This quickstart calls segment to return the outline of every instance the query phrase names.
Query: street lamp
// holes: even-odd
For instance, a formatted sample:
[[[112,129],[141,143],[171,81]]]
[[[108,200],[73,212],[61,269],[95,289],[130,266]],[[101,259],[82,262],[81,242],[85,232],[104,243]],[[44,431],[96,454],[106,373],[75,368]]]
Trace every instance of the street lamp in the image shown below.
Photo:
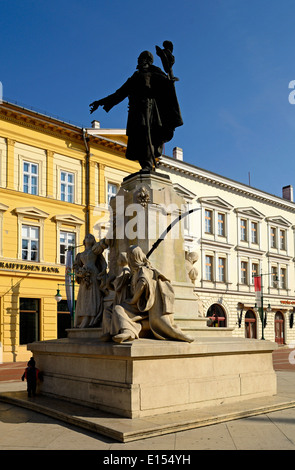
[[[255,303],[254,311],[256,311],[257,312],[260,308],[260,315],[262,326],[262,335],[261,339],[264,340],[264,329],[266,325],[266,314],[264,318],[263,297],[263,287],[262,276],[265,275],[273,275],[273,273],[262,273],[259,275],[254,276],[255,293],[259,293],[260,291],[260,307],[257,307],[257,303]],[[272,309],[269,303],[266,311],[271,313]],[[276,275],[275,280],[275,282],[278,282],[278,278]]]
[[[291,330],[293,327],[294,321],[294,317],[295,307],[293,307],[293,309],[290,313],[289,319],[289,323]]]
[[[58,302],[60,302],[62,299],[61,292],[60,294],[60,290],[58,287],[57,292],[55,296],[55,300]]]
[[[68,253],[66,265],[66,272],[65,276],[66,284],[58,284],[57,292],[55,296],[55,301],[59,302],[63,299],[60,293],[59,286],[63,285],[71,288],[72,304],[69,308],[71,315],[72,328],[74,324],[75,314],[75,272],[73,268],[73,264],[75,257],[75,249],[84,245],[79,245],[75,246],[72,246],[67,249]],[[67,295],[68,305],[69,303],[69,296]]]
[[[58,304],[62,299],[62,295],[61,295],[59,287],[57,288],[57,292],[54,298]],[[74,324],[75,308],[75,306],[74,297],[73,298],[73,302],[72,311],[72,322],[71,320],[72,325]],[[58,286],[68,286],[72,288],[73,293],[73,297],[74,296],[74,288],[73,283],[74,285],[74,281],[73,279],[72,283],[68,284],[58,284]]]

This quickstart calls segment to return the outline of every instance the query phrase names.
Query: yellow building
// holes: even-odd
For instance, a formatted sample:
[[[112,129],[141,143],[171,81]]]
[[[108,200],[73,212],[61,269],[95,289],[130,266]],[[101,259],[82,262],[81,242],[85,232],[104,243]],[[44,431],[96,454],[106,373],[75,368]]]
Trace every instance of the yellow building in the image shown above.
[[[64,335],[65,328],[71,327],[70,316],[67,310],[65,287],[65,260],[67,247],[81,245],[87,231],[99,238],[104,234],[103,212],[111,196],[115,194],[124,176],[139,170],[138,164],[125,159],[126,136],[121,132],[101,130],[99,137],[88,130],[4,101],[0,106],[0,344],[0,362],[26,361],[30,355],[26,346],[28,342],[39,340],[50,340]],[[55,298],[58,287],[64,300],[57,303]],[[100,125],[94,121],[93,129]]]

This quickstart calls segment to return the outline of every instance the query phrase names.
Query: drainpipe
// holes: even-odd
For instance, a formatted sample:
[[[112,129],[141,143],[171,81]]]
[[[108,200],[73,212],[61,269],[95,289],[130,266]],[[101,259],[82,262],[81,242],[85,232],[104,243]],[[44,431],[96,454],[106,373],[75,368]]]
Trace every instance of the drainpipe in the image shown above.
[[[90,230],[89,223],[90,201],[89,174],[90,176],[90,152],[88,143],[89,141],[89,137],[87,137],[87,133],[86,129],[82,129],[84,143],[86,151],[86,175],[85,196],[85,235],[89,234],[89,228]]]

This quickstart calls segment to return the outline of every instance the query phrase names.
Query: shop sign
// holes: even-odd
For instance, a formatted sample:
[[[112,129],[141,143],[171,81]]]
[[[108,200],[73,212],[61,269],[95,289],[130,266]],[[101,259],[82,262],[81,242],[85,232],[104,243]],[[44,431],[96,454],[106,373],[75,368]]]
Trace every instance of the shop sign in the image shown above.
[[[36,265],[24,264],[8,262],[0,262],[0,268],[2,269],[17,270],[35,272],[50,273],[54,273],[59,274],[59,268],[55,267],[42,266]]]

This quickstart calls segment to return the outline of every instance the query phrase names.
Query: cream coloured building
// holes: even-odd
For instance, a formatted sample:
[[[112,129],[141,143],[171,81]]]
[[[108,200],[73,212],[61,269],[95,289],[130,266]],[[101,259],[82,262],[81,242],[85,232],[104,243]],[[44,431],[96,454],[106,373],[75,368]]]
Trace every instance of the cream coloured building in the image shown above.
[[[185,251],[197,253],[197,261],[193,264],[198,273],[194,290],[203,314],[211,319],[210,323],[213,327],[231,328],[235,336],[272,340],[280,344],[295,344],[295,328],[293,324],[295,309],[295,207],[293,200],[293,189],[290,185],[282,189],[282,197],[275,196],[184,162],[182,149],[176,147],[173,152],[173,157],[161,156],[158,171],[169,175],[175,189],[184,199],[186,203],[184,209],[198,209],[183,221]],[[257,297],[255,293],[254,278],[261,274],[262,283],[263,327]],[[124,131],[116,130],[92,129],[91,133],[103,136],[109,133],[115,141]]]
[[[295,310],[295,242],[295,204],[293,200],[293,190],[291,186],[282,188],[282,197],[278,197],[186,163],[184,162],[181,149],[174,149],[174,157],[161,157],[160,171],[169,175],[176,188],[181,191],[190,207],[200,209],[191,215],[185,229],[185,239],[186,251],[193,251],[198,253],[197,267],[198,275],[195,285],[195,293],[201,301],[204,315],[213,318],[215,326],[233,328],[234,335],[272,340],[280,344],[289,344],[295,342],[295,331],[293,327],[293,318]],[[261,274],[264,318],[263,329],[259,313],[255,307],[257,300],[253,278]]]

